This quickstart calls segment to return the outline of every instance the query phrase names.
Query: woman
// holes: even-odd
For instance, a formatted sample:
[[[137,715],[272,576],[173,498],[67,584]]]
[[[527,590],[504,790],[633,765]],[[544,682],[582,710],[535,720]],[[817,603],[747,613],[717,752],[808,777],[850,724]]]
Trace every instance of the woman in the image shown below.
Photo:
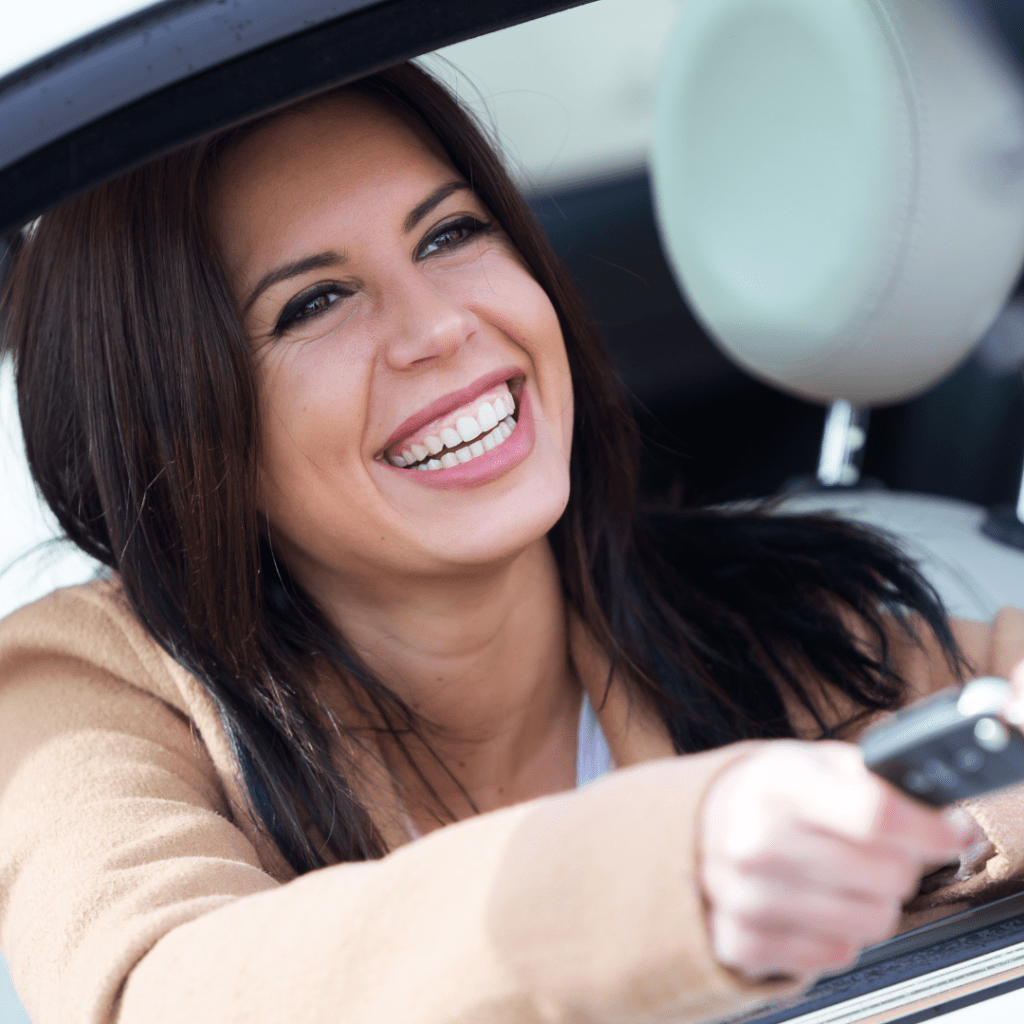
[[[0,626],[0,942],[34,1021],[400,1021],[715,1020],[795,990],[891,932],[923,872],[957,860],[978,831],[903,798],[866,773],[847,738],[874,715],[972,670],[1006,670],[1022,654],[1018,619],[950,631],[931,592],[891,548],[832,520],[635,512],[635,435],[606,356],[577,299],[492,152],[455,102],[420,70],[404,65],[163,158],[45,216],[25,238],[5,302],[29,460],[40,488],[71,539],[111,568],[106,580],[54,594]],[[580,791],[587,752],[621,769]]]

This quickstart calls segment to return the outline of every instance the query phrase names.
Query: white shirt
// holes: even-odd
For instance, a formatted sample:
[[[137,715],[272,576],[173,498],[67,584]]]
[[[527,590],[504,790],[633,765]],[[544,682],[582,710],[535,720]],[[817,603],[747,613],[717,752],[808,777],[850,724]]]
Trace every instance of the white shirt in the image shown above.
[[[578,733],[576,783],[578,788],[606,774],[614,765],[611,758],[609,749],[598,720],[586,693],[584,692]]]
[[[582,702],[578,732],[576,768],[576,784],[578,788],[601,777],[614,767],[608,746],[595,713],[585,692]],[[411,840],[422,838],[422,834],[416,828],[407,812],[403,809],[404,823]]]

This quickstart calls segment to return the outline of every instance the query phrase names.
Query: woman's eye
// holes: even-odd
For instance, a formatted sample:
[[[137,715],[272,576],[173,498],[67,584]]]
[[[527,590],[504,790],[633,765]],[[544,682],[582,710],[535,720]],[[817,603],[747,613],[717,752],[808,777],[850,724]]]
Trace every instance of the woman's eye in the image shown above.
[[[275,336],[285,333],[290,328],[302,321],[314,318],[322,314],[340,299],[350,294],[350,292],[336,285],[332,286],[320,286],[316,289],[298,296],[288,304],[282,312],[274,329]]]
[[[471,217],[464,217],[457,220],[443,225],[421,243],[416,255],[421,258],[438,251],[455,248],[472,238],[490,231],[492,225]]]

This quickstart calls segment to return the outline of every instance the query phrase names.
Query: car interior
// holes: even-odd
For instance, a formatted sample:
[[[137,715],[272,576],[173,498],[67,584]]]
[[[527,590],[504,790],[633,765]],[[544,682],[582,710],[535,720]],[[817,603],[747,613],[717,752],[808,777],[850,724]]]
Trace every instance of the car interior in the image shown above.
[[[578,284],[619,369],[644,436],[642,496],[650,504],[715,505],[768,501],[781,511],[829,511],[885,530],[916,559],[952,614],[987,622],[1001,605],[1024,603],[1024,2],[979,0],[459,0],[430,5],[405,0],[240,0],[229,10],[217,0],[89,0],[59,19],[38,10],[3,14],[14,23],[0,41],[0,284],[23,228],[52,206],[185,141],[397,61],[415,58],[452,87],[493,133],[556,250]],[[854,969],[820,981],[798,1000],[743,1018],[760,1024],[922,1020],[945,1014],[950,1024],[1019,1020],[1024,1012],[1024,898],[1021,893],[945,917],[864,951]],[[8,360],[0,368],[0,615],[95,571],[95,565],[60,543],[26,473]],[[0,1023],[27,1022],[0,959]]]

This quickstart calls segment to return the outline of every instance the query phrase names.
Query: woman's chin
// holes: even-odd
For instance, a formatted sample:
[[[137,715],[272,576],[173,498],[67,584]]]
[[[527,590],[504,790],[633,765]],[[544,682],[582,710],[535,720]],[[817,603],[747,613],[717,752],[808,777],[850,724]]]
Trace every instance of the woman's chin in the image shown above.
[[[483,569],[489,566],[499,566],[512,560],[544,538],[557,520],[558,516],[527,521],[498,523],[494,529],[476,532],[471,536],[464,536],[456,543],[434,553],[441,563],[454,567],[472,567]]]
[[[462,565],[477,565],[507,558],[544,536],[560,517],[569,499],[569,466],[563,440],[557,433],[559,421],[534,420],[529,397],[525,396],[517,428],[503,444],[462,465],[436,469],[401,468],[375,461],[370,469],[380,491],[407,524],[411,525],[421,547],[429,550],[434,557]]]
[[[482,488],[474,495],[472,491],[460,490],[458,501],[453,501],[447,509],[431,509],[430,524],[417,531],[422,544],[438,562],[455,566],[482,566],[511,559],[546,535],[562,515],[569,498],[569,477],[564,458],[557,452],[553,458],[535,460],[542,465],[523,465],[510,478],[500,494],[491,488]]]

